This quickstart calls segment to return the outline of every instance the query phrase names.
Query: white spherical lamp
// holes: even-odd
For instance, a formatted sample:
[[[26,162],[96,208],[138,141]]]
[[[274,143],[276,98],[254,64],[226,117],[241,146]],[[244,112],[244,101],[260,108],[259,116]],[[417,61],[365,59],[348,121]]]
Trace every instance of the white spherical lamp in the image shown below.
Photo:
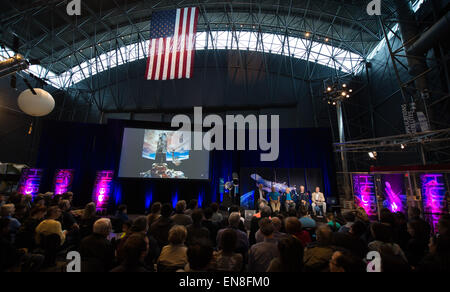
[[[39,88],[35,88],[36,95],[34,95],[30,89],[25,90],[19,95],[18,100],[18,105],[21,110],[25,113],[31,116],[38,117],[46,116],[52,112],[55,106],[55,101],[51,95],[46,91]]]

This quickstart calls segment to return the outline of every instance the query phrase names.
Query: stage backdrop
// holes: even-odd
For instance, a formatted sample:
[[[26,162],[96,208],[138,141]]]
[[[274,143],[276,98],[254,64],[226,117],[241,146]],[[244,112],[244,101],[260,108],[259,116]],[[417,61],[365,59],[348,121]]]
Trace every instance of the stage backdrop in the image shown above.
[[[331,133],[329,129],[322,128],[308,129],[280,129],[280,155],[278,160],[273,162],[260,162],[260,151],[212,151],[210,159],[210,181],[123,179],[117,178],[122,143],[123,127],[156,128],[162,124],[133,121],[109,120],[107,125],[84,124],[50,121],[44,122],[37,162],[37,167],[45,169],[47,173],[53,174],[57,169],[74,169],[73,188],[75,205],[82,206],[91,201],[97,171],[106,170],[113,170],[115,174],[113,185],[113,191],[109,203],[110,210],[114,208],[119,204],[128,204],[129,212],[136,213],[142,213],[155,201],[175,203],[180,199],[198,199],[200,204],[220,201],[219,188],[221,178],[227,181],[231,181],[233,172],[240,173],[242,169],[313,169],[322,176],[320,180],[323,191],[327,196],[336,196],[335,170],[333,161]],[[53,176],[43,176],[41,187],[41,193],[52,188]],[[248,190],[241,190],[241,193],[254,189],[250,186]]]

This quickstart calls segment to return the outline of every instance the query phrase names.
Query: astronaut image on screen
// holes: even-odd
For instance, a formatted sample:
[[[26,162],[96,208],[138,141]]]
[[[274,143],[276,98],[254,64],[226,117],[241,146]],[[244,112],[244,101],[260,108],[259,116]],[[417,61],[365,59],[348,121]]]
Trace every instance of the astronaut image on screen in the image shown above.
[[[190,157],[190,146],[191,144],[190,133],[184,132],[179,132],[156,130],[146,130],[145,133],[142,154],[143,158],[156,161],[154,162],[151,169],[145,172],[140,173],[140,176],[144,178],[170,178],[187,179],[183,171],[176,170],[176,167],[180,166],[184,160],[188,160]],[[169,168],[169,163],[173,163],[174,169]]]

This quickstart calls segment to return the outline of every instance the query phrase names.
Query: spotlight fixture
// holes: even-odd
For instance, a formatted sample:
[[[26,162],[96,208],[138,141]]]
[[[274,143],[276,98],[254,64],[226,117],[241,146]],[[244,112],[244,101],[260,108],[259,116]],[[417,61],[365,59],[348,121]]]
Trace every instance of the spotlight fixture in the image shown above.
[[[329,40],[329,38],[325,38],[325,42],[328,42]]]
[[[347,84],[344,83],[342,86],[343,88],[347,88]]]
[[[305,35],[306,37],[310,37],[310,33],[308,32],[306,32]]]
[[[371,159],[376,160],[377,158],[377,152],[369,152],[368,154]]]
[[[406,145],[405,144],[401,144],[401,148],[402,150],[406,148]]]

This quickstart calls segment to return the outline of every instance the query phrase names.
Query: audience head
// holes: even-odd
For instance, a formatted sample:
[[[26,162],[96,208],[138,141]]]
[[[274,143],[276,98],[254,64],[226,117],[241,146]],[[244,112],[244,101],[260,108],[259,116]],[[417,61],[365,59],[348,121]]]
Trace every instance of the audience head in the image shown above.
[[[450,255],[450,236],[444,235],[446,236],[433,236],[430,238],[429,245],[428,245],[430,253],[436,255]]]
[[[394,215],[389,209],[385,208],[382,208],[380,212],[380,223],[388,225],[392,227],[395,226],[395,219]]]
[[[353,223],[355,220],[355,216],[354,212],[347,212],[343,214],[343,216],[346,222],[351,223]]]
[[[96,207],[95,203],[91,202],[85,206],[82,218],[85,219],[91,219],[95,217],[96,215]]]
[[[33,207],[30,211],[30,217],[40,220],[45,217],[45,216],[47,212],[47,208],[43,206],[38,205],[38,206]]]
[[[96,235],[97,234],[104,236],[106,238],[111,233],[112,229],[112,225],[110,219],[106,218],[101,218],[94,223],[93,227],[93,231]]]
[[[162,204],[160,202],[156,202],[152,205],[150,213],[151,212],[153,214],[158,214],[161,212]]]
[[[193,199],[189,201],[188,208],[191,210],[193,210],[197,208],[198,206],[198,201],[194,199]]]
[[[330,245],[332,241],[332,230],[326,225],[320,225],[316,230],[316,234],[317,242],[321,244],[322,245]]]
[[[316,187],[315,190],[316,193],[320,192],[320,187]]]
[[[161,216],[165,218],[169,218],[171,216],[172,212],[172,206],[169,204],[167,203],[163,205],[161,209]]]
[[[300,221],[295,217],[290,217],[285,220],[285,229],[288,234],[293,235],[300,233],[302,230],[302,225]]]
[[[62,199],[67,200],[69,200],[71,203],[73,199],[73,193],[71,192],[67,192],[62,195]]]
[[[304,193],[305,191],[305,186],[301,185],[300,188],[300,193]]]
[[[307,207],[302,205],[302,206],[299,207],[298,212],[298,216],[300,217],[304,217],[308,215],[309,213],[308,209]]]
[[[276,190],[275,186],[271,186],[271,190],[272,192],[276,192]]]
[[[380,241],[386,243],[391,243],[392,241],[392,229],[391,227],[381,223],[372,223],[371,226],[371,232],[372,236],[376,241]]]
[[[133,223],[130,231],[134,233],[143,233],[143,234],[147,233],[148,229],[148,222],[147,217],[143,216],[141,216],[137,218]]]
[[[357,219],[363,222],[370,222],[369,218],[364,208],[362,207],[358,207],[357,206],[355,215],[356,219]]]
[[[147,237],[143,234],[139,233],[136,233],[131,235],[127,238],[123,248],[124,261],[123,264],[127,266],[135,266],[145,258],[148,252],[149,246],[149,242]]]
[[[264,218],[259,221],[259,225],[260,229],[259,229],[264,236],[266,238],[271,237],[273,234],[275,230],[271,220],[267,218]]]
[[[289,236],[280,240],[278,243],[279,259],[280,259],[283,272],[302,272],[303,268],[303,262],[304,250],[303,246],[299,240],[293,236]]]
[[[122,232],[124,233],[128,233],[128,230],[129,232],[133,224],[132,221],[125,221],[127,222],[123,222],[122,225]]]
[[[259,184],[258,186],[259,190],[262,190],[263,188],[263,184]]]
[[[20,203],[15,206],[15,217],[18,218],[22,218],[26,217],[27,213],[27,208],[25,204],[26,203]]]
[[[290,207],[288,211],[288,216],[291,217],[295,217],[297,216],[297,212],[295,208],[294,207]]]
[[[233,228],[238,228],[240,223],[241,218],[240,213],[236,212],[232,212],[234,213],[231,213],[228,219],[229,226]]]
[[[118,208],[118,212],[121,214],[127,214],[127,205],[122,204],[122,206],[121,204]]]
[[[52,206],[48,208],[47,213],[47,218],[50,219],[54,219],[54,220],[58,219],[61,215],[61,209],[57,206]]]
[[[220,239],[221,241],[219,245],[222,249],[224,253],[232,253],[235,251],[237,244],[237,235],[235,230],[229,229],[225,229],[227,230],[224,230]]]
[[[64,199],[60,201],[58,207],[59,205],[59,207],[62,211],[66,211],[70,209],[70,201],[65,199]]]
[[[364,223],[360,221],[356,221],[350,228],[350,229],[349,233],[354,236],[359,238],[360,237],[364,235],[367,229],[365,224]]]
[[[213,203],[211,204],[211,208],[215,214],[216,213],[217,213],[219,209],[219,204],[215,203]]]
[[[420,220],[416,219],[411,219],[407,224],[407,230],[411,237],[417,239],[427,239],[428,241],[429,235],[430,234],[425,234],[428,232],[427,231],[424,225]]]
[[[271,216],[272,212],[270,207],[268,206],[264,206],[261,211],[261,218],[269,218]]]
[[[366,269],[363,261],[359,258],[355,256],[351,253],[346,251],[336,251],[332,256],[329,266],[331,272],[351,272],[349,273],[365,272]]]
[[[1,216],[4,217],[13,216],[15,212],[15,205],[13,204],[6,204],[2,206],[1,205],[0,213],[1,211]]]
[[[213,257],[213,249],[210,245],[205,242],[200,242],[193,245],[189,246],[187,253],[188,260],[190,269],[193,271],[206,271]]]
[[[185,243],[187,236],[187,230],[184,226],[178,225],[174,225],[169,231],[168,240],[171,245],[182,245]]]
[[[274,217],[273,219],[272,217],[272,222],[275,232],[279,232],[281,230],[282,226],[282,220],[278,217]]]
[[[178,214],[183,214],[186,209],[186,201],[182,200],[180,201],[178,201],[175,208],[175,212]]]
[[[212,217],[214,213],[212,208],[210,207],[209,207],[205,209],[204,212],[204,216],[206,220],[210,220]]]
[[[194,211],[191,216],[193,221],[194,225],[200,225],[203,219],[203,211],[201,209],[198,209],[194,210]]]

